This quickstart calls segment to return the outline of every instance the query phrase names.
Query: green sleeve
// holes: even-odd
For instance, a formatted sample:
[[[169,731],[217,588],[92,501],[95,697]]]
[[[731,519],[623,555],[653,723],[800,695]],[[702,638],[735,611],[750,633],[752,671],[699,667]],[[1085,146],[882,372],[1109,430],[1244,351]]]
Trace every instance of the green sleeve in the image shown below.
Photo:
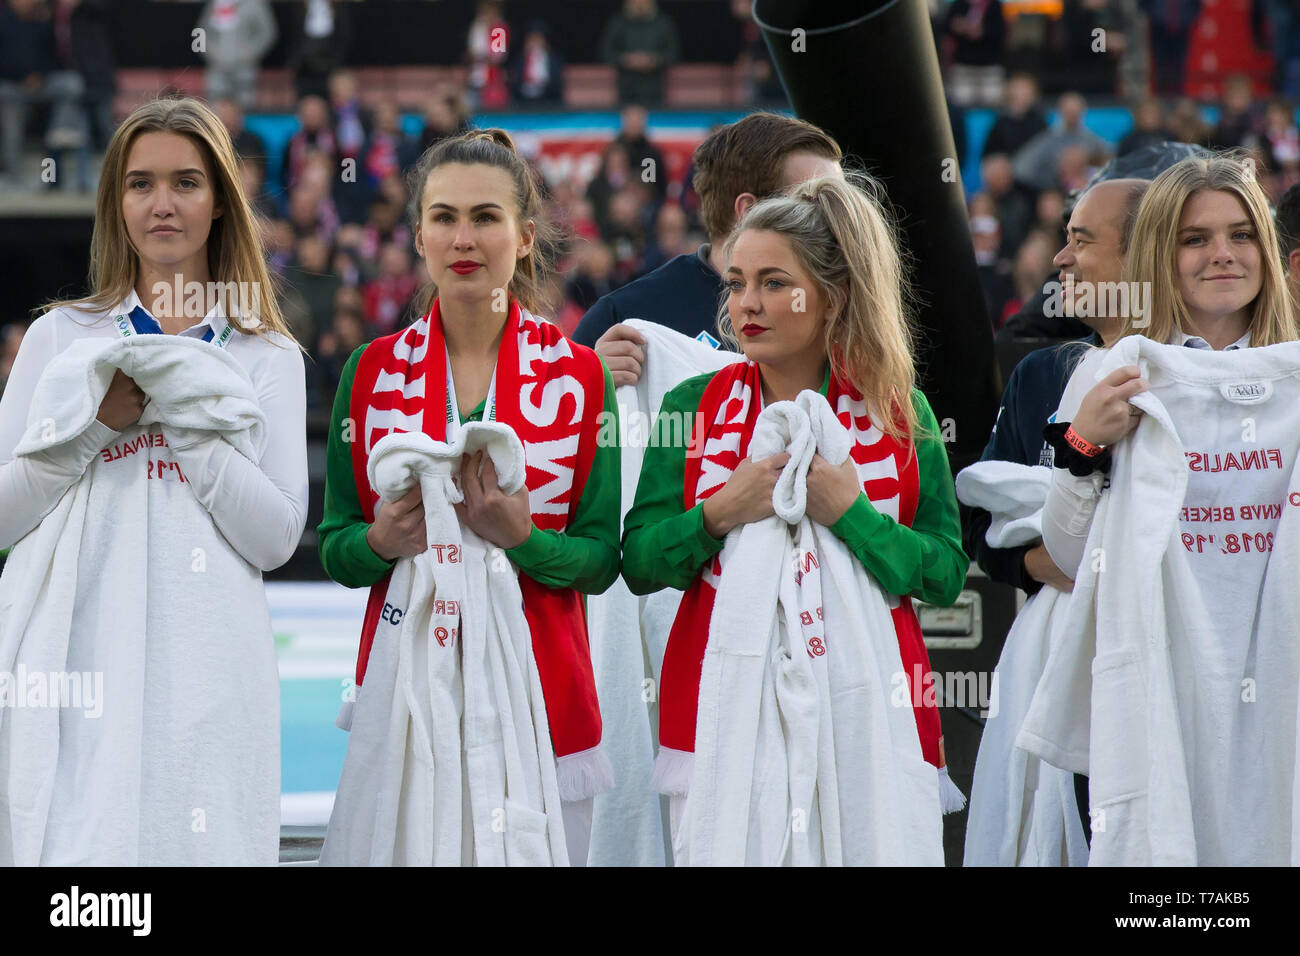
[[[602,425],[598,430],[597,446],[589,475],[572,521],[564,532],[534,528],[525,543],[507,550],[508,557],[525,573],[547,587],[570,587],[587,594],[604,593],[618,576],[619,564],[618,529],[621,510],[621,474],[617,401],[610,372],[604,368],[604,401]]]
[[[683,506],[687,441],[705,389],[715,373],[707,373],[686,380],[665,395],[644,456],[634,504],[624,521],[622,574],[631,592],[642,595],[667,587],[683,590],[688,588],[705,562],[722,550],[724,541],[712,537],[704,528],[702,504],[688,510]]]
[[[392,569],[394,563],[381,559],[364,539],[370,525],[364,518],[354,477],[351,441],[361,439],[358,424],[350,421],[351,392],[357,366],[366,346],[361,346],[353,353],[344,367],[334,401],[327,447],[327,465],[323,517],[318,529],[318,551],[322,565],[330,578],[346,587],[357,588],[374,584]]]
[[[965,582],[969,561],[961,546],[961,528],[952,475],[933,412],[919,389],[913,392],[921,438],[916,442],[919,477],[918,503],[914,521],[910,528],[877,511],[864,492],[831,529],[862,563],[884,590],[895,595],[911,595],[938,606],[949,606],[956,600]]]

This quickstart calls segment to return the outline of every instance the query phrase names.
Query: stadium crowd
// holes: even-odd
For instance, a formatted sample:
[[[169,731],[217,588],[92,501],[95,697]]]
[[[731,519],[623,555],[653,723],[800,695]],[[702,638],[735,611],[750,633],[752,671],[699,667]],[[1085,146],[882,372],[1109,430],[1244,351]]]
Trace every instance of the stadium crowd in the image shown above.
[[[552,217],[566,233],[549,293],[554,320],[569,333],[598,297],[701,245],[705,235],[689,168],[680,180],[640,175],[646,158],[665,168],[646,111],[663,103],[664,70],[678,58],[678,24],[652,0],[631,0],[605,26],[599,51],[566,50],[541,22],[514,23],[500,0],[481,0],[465,40],[465,84],[431,90],[414,136],[395,102],[362,89],[345,59],[358,6],[325,0],[303,2],[288,58],[296,82],[298,130],[278,157],[244,124],[260,60],[277,38],[266,0],[210,0],[195,19],[209,33],[207,92],[235,141],[247,190],[264,221],[284,312],[309,354],[309,398],[316,410],[328,409],[343,364],[356,346],[408,323],[422,273],[412,251],[405,175],[427,147],[499,109],[561,108],[564,64],[596,57],[618,71],[619,132],[604,148],[594,175],[546,179],[534,163]],[[1286,2],[1256,3],[1252,17],[1257,46],[1274,54],[1273,77],[1228,76],[1221,103],[1199,102],[1181,94],[1189,35],[1201,5],[1195,0],[1161,5],[1140,0],[1067,0],[1053,16],[1032,15],[1022,4],[995,0],[935,0],[930,6],[959,153],[966,157],[966,109],[996,107],[996,118],[978,150],[978,188],[967,198],[974,246],[991,321],[997,330],[1039,292],[1061,242],[1066,199],[1110,159],[1163,140],[1252,150],[1272,202],[1300,179],[1300,137],[1292,99],[1300,56]],[[46,125],[41,147],[58,157],[67,149],[81,155],[74,186],[90,189],[90,156],[110,135],[115,67],[103,0],[0,0],[0,163],[14,188],[30,111]],[[749,104],[780,103],[781,89],[745,0],[731,3],[742,51],[737,66]],[[1088,129],[1086,96],[1130,106],[1133,130],[1112,143]],[[0,345],[0,388],[21,339],[22,317],[9,314]],[[1100,55],[1084,42],[1101,28],[1109,43]]]

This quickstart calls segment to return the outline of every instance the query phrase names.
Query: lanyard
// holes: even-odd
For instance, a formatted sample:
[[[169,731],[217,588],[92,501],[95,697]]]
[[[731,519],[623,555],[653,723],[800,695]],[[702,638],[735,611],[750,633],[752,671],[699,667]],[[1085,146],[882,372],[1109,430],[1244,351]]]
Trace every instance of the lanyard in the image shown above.
[[[456,400],[454,382],[449,353],[446,353],[446,408],[447,438],[448,442],[453,441],[461,425],[458,407]],[[484,421],[490,421],[495,420],[495,405],[496,371],[495,365],[485,402]]]
[[[136,306],[131,312],[116,316],[113,320],[121,335],[126,338],[139,334],[163,334],[161,326],[142,306]],[[201,340],[211,344],[223,349],[231,337],[234,330],[233,324],[218,315]]]

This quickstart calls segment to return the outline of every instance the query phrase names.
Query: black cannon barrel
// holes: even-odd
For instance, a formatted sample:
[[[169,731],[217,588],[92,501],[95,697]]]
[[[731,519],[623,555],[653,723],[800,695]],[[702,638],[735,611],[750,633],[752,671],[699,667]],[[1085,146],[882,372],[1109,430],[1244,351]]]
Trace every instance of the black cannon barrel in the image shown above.
[[[921,384],[949,438],[948,448],[955,470],[977,459],[988,438],[999,399],[992,332],[974,258],[959,170],[935,46],[924,0],[755,0],[754,13],[796,115],[825,129],[884,182],[904,232],[905,247],[912,259],[912,282],[920,300],[917,317]]]

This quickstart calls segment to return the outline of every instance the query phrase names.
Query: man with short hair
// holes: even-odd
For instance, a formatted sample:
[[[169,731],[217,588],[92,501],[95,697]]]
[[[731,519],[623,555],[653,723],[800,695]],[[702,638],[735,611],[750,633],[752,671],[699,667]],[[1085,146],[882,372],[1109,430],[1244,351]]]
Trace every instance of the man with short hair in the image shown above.
[[[724,287],[721,273],[726,269],[721,245],[737,221],[759,200],[775,195],[796,184],[825,175],[842,175],[840,147],[828,134],[810,123],[768,112],[756,112],[709,135],[694,152],[694,186],[701,199],[700,213],[710,240],[695,253],[676,256],[661,267],[599,299],[585,315],[572,336],[577,343],[594,347],[609,367],[616,387],[637,382],[644,359],[644,338],[631,327],[620,323],[631,318],[653,321],[717,346],[714,324]]]
[[[1066,243],[1052,261],[1058,269],[1065,309],[1094,331],[1086,344],[1108,347],[1119,337],[1123,316],[1107,314],[1108,297],[1097,292],[1125,280],[1125,261],[1136,213],[1149,181],[1137,179],[1121,179],[1099,182],[1081,196],[1069,219]],[[1079,354],[1077,342],[1032,351],[1016,367],[1007,381],[995,426],[981,459],[1010,461],[1028,465],[1053,464],[1053,449],[1042,438],[1042,430],[1054,414]],[[1054,565],[1041,543],[1006,549],[992,548],[984,539],[992,517],[985,511],[973,508],[964,546],[991,579],[1018,587],[1032,596],[1046,582],[1068,592],[1074,583]],[[1084,295],[1090,288],[1092,307],[1085,306]]]

